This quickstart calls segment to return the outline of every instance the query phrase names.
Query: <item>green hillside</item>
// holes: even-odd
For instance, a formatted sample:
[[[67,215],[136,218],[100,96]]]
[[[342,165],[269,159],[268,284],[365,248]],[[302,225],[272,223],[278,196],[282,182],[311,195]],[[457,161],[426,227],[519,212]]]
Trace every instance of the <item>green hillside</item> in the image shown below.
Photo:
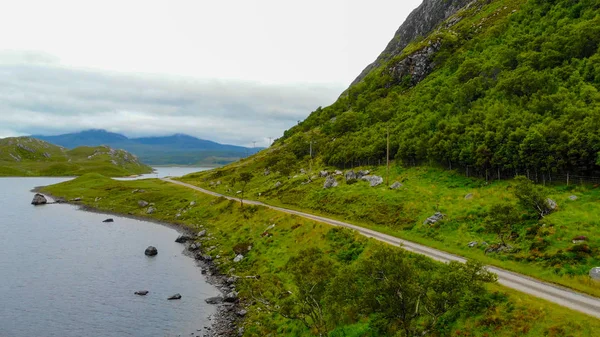
[[[116,150],[105,146],[93,147],[81,147],[70,150],[30,137],[0,138],[0,176],[76,176],[94,172],[110,176],[127,176],[153,172],[151,168],[143,164],[133,155],[123,150]]]
[[[396,55],[386,55],[388,60],[351,87],[331,106],[317,109],[307,119],[291,129],[268,150],[223,168],[187,176],[181,180],[229,195],[237,195],[242,188],[248,198],[347,220],[354,223],[600,296],[600,288],[588,275],[591,268],[600,266],[600,223],[597,218],[599,201],[600,154],[600,1],[590,0],[576,1],[499,0],[476,2],[451,16],[429,35],[418,38]],[[359,179],[345,179],[344,174],[350,169],[365,170],[388,181],[374,187]],[[388,129],[392,164],[389,176],[385,167]],[[254,176],[246,186],[240,182],[240,174],[246,172]],[[429,223],[425,220],[438,212],[445,215],[440,221]],[[325,189],[326,179],[335,179],[339,186]],[[534,186],[528,179],[511,180],[519,174],[540,183]],[[395,182],[401,183],[397,190],[388,188]],[[552,210],[547,198],[558,204]]]

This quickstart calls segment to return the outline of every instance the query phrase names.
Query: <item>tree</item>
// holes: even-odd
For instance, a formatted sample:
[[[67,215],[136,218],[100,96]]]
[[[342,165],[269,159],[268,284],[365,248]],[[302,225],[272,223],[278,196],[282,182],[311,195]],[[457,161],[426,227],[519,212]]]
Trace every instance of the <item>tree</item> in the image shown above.
[[[552,212],[552,209],[548,203],[548,198],[543,188],[534,184],[531,180],[523,176],[519,176],[515,178],[514,193],[518,199],[520,204],[525,207],[528,211],[536,213],[539,219],[541,219]]]
[[[252,180],[253,176],[253,174],[249,172],[241,172],[235,179],[235,183],[239,182],[241,185],[241,199],[240,197],[241,204],[242,209],[243,207],[243,202],[245,189],[248,183]]]
[[[506,246],[505,239],[511,232],[514,224],[518,223],[519,217],[518,211],[515,206],[509,203],[499,203],[491,206],[485,221],[485,226],[488,231],[496,234],[504,246]]]

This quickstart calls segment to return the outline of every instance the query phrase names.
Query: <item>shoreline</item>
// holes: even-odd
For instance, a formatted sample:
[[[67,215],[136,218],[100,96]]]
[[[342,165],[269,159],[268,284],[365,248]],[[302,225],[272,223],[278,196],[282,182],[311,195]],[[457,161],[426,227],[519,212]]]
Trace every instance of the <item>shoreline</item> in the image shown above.
[[[208,337],[229,337],[240,336],[240,326],[237,324],[242,318],[236,313],[243,309],[239,301],[232,303],[222,302],[218,304],[210,304],[216,306],[216,312],[206,318],[211,322],[210,326],[204,327],[203,336]],[[167,227],[175,230],[181,234],[196,237],[197,232],[190,228],[182,224],[171,223],[148,217],[102,210],[79,202],[69,201],[41,190],[46,186],[38,186],[30,190],[32,193],[39,193],[51,198],[56,202],[46,204],[64,204],[73,206],[77,206],[77,210],[100,214],[111,215],[135,220],[148,222]],[[200,268],[203,275],[207,283],[218,289],[221,294],[221,298],[225,298],[226,294],[232,291],[236,287],[228,282],[228,276],[220,273],[213,262],[202,259],[198,259],[197,256],[202,256],[203,247],[196,252],[189,249],[191,243],[187,242],[181,244],[183,248],[182,255],[194,260],[197,268]],[[60,203],[56,200],[62,200]]]

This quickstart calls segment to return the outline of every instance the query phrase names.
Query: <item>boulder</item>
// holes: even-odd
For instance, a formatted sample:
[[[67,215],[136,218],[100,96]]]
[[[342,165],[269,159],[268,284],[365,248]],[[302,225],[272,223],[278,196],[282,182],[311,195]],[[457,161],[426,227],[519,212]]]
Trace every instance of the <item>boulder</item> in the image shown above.
[[[180,243],[185,243],[185,242],[194,240],[195,239],[190,236],[186,235],[181,235],[176,238],[175,242]]]
[[[572,195],[568,197],[571,201],[574,201],[578,199],[578,197],[574,195]]]
[[[33,205],[40,205],[47,204],[47,200],[45,196],[41,194],[37,193],[36,193],[31,203]]]
[[[201,244],[199,242],[195,242],[191,244],[188,248],[188,250],[193,251],[197,250],[201,248]]]
[[[280,187],[282,184],[280,181],[277,181],[274,186],[276,188]]]
[[[393,183],[390,187],[390,189],[396,190],[402,187],[403,185],[397,181]]]
[[[238,296],[237,292],[233,291],[231,291],[225,295],[224,301],[226,302],[233,303],[237,301]]]
[[[478,242],[477,241],[473,241],[469,243],[468,242],[468,247],[472,248],[478,245]]]
[[[339,170],[335,170],[334,174],[337,175],[342,175],[343,173],[343,172]]]
[[[356,180],[357,178],[356,173],[352,170],[350,170],[345,173],[345,180],[348,181]]]
[[[173,295],[169,297],[168,296],[168,300],[178,300],[182,298],[182,296],[178,293]]]
[[[326,189],[339,186],[338,185],[338,183],[334,176],[327,176],[327,178],[324,184],[323,188]]]
[[[215,297],[212,297],[205,299],[205,302],[209,304],[219,304],[223,302],[223,298],[219,296]]]
[[[230,285],[234,284],[237,280],[238,278],[236,276],[232,276],[230,277],[226,280],[226,282],[229,286]]]
[[[240,317],[244,317],[247,313],[247,310],[243,309],[240,310],[235,313]]]
[[[191,201],[190,203],[190,207],[192,207],[196,205],[196,201]]]
[[[157,255],[157,248],[153,246],[148,246],[150,247],[146,248],[145,252],[144,252],[146,256],[153,256]]]
[[[75,202],[78,202],[82,200],[82,198],[80,197],[76,197],[78,198],[74,198],[69,201]]]
[[[206,230],[201,230],[201,231],[197,233],[198,238],[199,237],[203,237],[206,236],[207,232]]]
[[[270,171],[267,167],[266,169],[265,167],[263,175],[266,176],[270,175]]]
[[[364,180],[369,182],[371,187],[375,187],[383,183],[384,181],[382,177],[374,175],[365,175],[367,176],[363,176],[359,179]]]
[[[153,207],[149,207],[146,212],[148,214],[153,214],[155,212],[155,208]]]
[[[362,177],[370,174],[370,171],[368,170],[361,170],[356,173],[357,177],[357,179],[363,178]]]
[[[148,202],[143,200],[139,200],[138,202],[138,206],[142,208],[144,208],[148,206],[149,204]]]
[[[465,195],[464,199],[466,200],[470,200],[473,199],[473,195],[474,194],[470,193],[466,195]]]
[[[109,223],[114,222],[114,219],[110,218],[104,220],[101,222],[105,223]]]
[[[556,202],[553,200],[549,198],[547,200],[546,198],[546,203],[547,203],[549,207],[552,211],[557,209],[558,206]]]
[[[328,171],[327,171],[323,170],[325,171],[320,171],[319,176],[322,177],[327,177],[328,175]]]
[[[433,224],[441,220],[446,216],[440,212],[436,212],[436,213],[425,220],[423,224],[425,225],[429,224]]]
[[[589,275],[592,279],[599,281],[600,281],[600,267],[595,267],[590,270]]]
[[[244,256],[240,254],[238,254],[233,260],[233,262],[237,263],[243,260]]]
[[[150,292],[146,290],[141,290],[139,291],[134,292],[135,295],[144,296],[148,294]]]

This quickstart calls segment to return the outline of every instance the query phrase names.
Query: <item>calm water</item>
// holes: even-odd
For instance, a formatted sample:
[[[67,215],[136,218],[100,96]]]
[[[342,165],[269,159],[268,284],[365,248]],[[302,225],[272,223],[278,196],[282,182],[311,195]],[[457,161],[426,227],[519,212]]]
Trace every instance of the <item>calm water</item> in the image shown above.
[[[165,166],[160,167],[152,167],[156,171],[153,173],[140,175],[139,177],[131,178],[116,178],[119,180],[146,179],[147,178],[161,178],[169,176],[172,177],[178,177],[186,175],[191,173],[203,171],[211,169],[206,167],[189,167]]]
[[[0,178],[0,337],[40,336],[188,336],[201,334],[198,330],[209,324],[208,316],[214,313],[215,308],[205,303],[204,298],[219,295],[218,290],[207,283],[193,259],[182,255],[183,246],[174,242],[178,234],[174,229],[153,223],[81,211],[70,205],[47,205],[35,207],[30,204],[33,194],[29,190],[36,186],[52,184],[67,179],[55,178]],[[144,251],[148,245],[155,245],[160,253],[154,258],[145,257]],[[179,292],[184,297],[178,301],[167,301],[166,297]],[[136,296],[132,292],[146,288],[150,293],[144,297]],[[108,217],[115,218],[115,223],[101,223]]]

